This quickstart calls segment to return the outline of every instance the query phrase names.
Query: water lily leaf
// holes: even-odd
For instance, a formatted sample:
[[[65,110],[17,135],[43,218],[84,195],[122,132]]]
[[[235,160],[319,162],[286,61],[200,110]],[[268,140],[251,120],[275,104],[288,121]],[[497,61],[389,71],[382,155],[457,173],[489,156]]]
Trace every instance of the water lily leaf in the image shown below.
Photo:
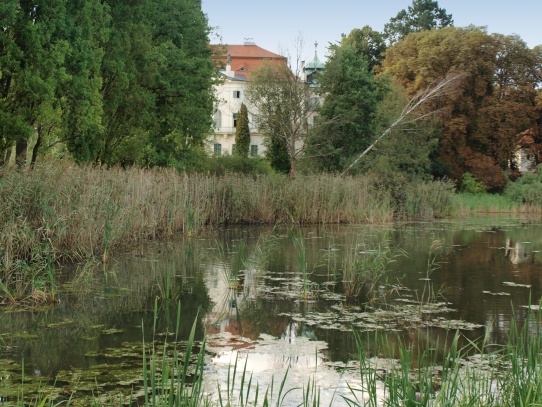
[[[505,286],[516,287],[520,287],[531,288],[531,285],[529,284],[521,284],[510,282],[503,282],[504,287]]]

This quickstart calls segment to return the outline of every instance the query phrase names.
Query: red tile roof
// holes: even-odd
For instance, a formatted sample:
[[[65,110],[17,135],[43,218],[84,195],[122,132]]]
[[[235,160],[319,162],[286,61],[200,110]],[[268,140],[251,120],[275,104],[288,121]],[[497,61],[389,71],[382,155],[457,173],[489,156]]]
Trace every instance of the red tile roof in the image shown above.
[[[256,45],[212,45],[217,51],[215,54],[215,59],[220,66],[225,66],[227,55],[230,55],[231,59],[231,69],[237,74],[245,75],[247,78],[250,77],[250,72],[255,69],[264,61],[274,60],[280,63],[286,62],[287,58],[278,54],[266,50]]]

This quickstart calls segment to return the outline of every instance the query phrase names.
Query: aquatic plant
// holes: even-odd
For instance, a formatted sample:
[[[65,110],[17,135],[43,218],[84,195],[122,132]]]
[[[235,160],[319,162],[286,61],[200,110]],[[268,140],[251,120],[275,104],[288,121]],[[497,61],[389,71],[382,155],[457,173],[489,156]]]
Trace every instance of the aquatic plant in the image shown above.
[[[314,289],[316,284],[312,283],[309,278],[311,273],[307,269],[308,265],[307,264],[306,249],[301,230],[296,230],[291,229],[289,233],[292,241],[295,252],[298,261],[299,273],[300,271],[302,285],[301,286],[301,292],[302,296],[306,299],[310,296],[314,294],[317,290]]]
[[[160,276],[160,278],[157,278],[156,284],[159,294],[160,299],[168,301],[178,301],[178,295],[175,291],[175,279],[176,271],[172,265],[168,265],[167,272],[166,270],[165,276]]]
[[[442,287],[437,290],[435,290],[431,277],[434,271],[438,270],[440,267],[440,263],[438,260],[439,253],[444,247],[443,243],[439,240],[435,240],[430,245],[428,254],[424,280],[424,286],[419,298],[420,308],[419,313],[421,314],[424,304],[434,302],[443,297],[444,291]]]
[[[248,261],[245,251],[247,246],[246,237],[237,243],[234,248],[226,244],[225,245],[218,241],[216,243],[216,250],[217,256],[216,260],[220,266],[221,271],[228,288],[236,290],[239,288],[241,275]]]
[[[362,292],[369,301],[373,301],[379,294],[378,288],[380,284],[387,282],[387,278],[389,271],[389,265],[394,262],[398,256],[407,255],[401,248],[391,246],[393,245],[385,238],[374,246],[356,245],[345,257],[342,264],[342,281],[345,296],[348,302],[359,298]]]
[[[530,310],[527,319],[521,326],[512,320],[508,341],[503,347],[488,343],[489,334],[475,341],[464,338],[459,331],[448,330],[442,344],[438,338],[434,343],[424,330],[420,330],[413,343],[402,341],[397,334],[378,331],[367,333],[353,332],[357,351],[357,363],[349,369],[355,368],[359,379],[346,384],[349,392],[338,395],[350,406],[385,407],[419,406],[436,407],[469,406],[477,407],[518,406],[539,406],[542,402],[542,342],[540,316]],[[179,333],[185,321],[181,316],[181,307],[178,303],[174,332],[158,332],[156,323],[160,310],[156,300],[154,313],[153,342],[148,344],[144,340],[140,348],[141,372],[132,372],[137,379],[132,395],[122,397],[105,393],[82,402],[76,399],[76,395],[60,397],[59,393],[45,388],[36,394],[24,390],[25,381],[24,363],[19,386],[7,377],[0,384],[0,390],[6,385],[17,388],[9,390],[16,396],[2,402],[6,407],[75,405],[120,406],[126,403],[156,407],[177,406],[241,406],[280,406],[293,401],[296,405],[317,407],[321,405],[320,392],[314,376],[294,387],[287,387],[288,368],[280,381],[272,379],[268,388],[262,388],[247,367],[247,361],[240,366],[237,356],[229,366],[223,387],[204,379],[210,370],[206,368],[206,338],[196,339],[197,318],[192,322],[187,342],[180,341]],[[158,344],[157,338],[164,338],[163,344]]]

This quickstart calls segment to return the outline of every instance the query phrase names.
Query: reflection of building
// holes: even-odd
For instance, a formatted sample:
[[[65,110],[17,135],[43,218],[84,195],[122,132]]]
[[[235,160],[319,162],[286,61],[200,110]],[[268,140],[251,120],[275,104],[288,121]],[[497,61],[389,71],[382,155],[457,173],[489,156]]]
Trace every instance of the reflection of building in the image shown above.
[[[225,154],[232,154],[235,150],[235,137],[238,113],[242,103],[247,106],[250,132],[251,132],[251,144],[249,154],[253,156],[262,155],[265,151],[262,135],[258,131],[258,112],[247,102],[245,93],[251,73],[264,63],[287,63],[287,58],[266,50],[249,41],[245,41],[244,45],[224,45],[223,51],[218,45],[214,47],[221,50],[220,56],[216,57],[218,63],[226,65],[219,72],[222,83],[215,87],[216,97],[218,101],[213,117],[214,125],[214,133],[210,139],[211,151],[218,155]]]
[[[525,244],[519,242],[513,243],[509,237],[506,240],[505,252],[505,256],[509,258],[510,262],[515,265],[517,265],[530,259],[530,253],[526,252]]]

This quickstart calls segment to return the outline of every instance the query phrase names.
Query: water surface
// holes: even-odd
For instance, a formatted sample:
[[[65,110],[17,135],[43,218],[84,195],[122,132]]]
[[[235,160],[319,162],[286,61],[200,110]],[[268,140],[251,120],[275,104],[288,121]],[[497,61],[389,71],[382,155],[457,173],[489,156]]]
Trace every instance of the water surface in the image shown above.
[[[479,216],[460,220],[403,223],[374,226],[333,226],[307,227],[292,231],[285,228],[239,227],[209,232],[204,238],[178,239],[166,242],[150,242],[115,258],[102,270],[80,264],[77,272],[65,270],[61,278],[60,305],[36,310],[0,309],[0,397],[15,400],[20,389],[22,364],[25,372],[25,394],[52,388],[61,397],[73,396],[74,404],[86,405],[89,397],[139,393],[142,381],[142,343],[169,344],[182,348],[183,344],[174,341],[177,322],[177,306],[180,301],[182,320],[177,338],[186,339],[194,320],[198,314],[197,337],[207,333],[208,366],[206,379],[211,393],[216,395],[216,384],[225,382],[230,364],[236,360],[248,369],[263,387],[283,376],[287,368],[290,387],[301,386],[312,376],[322,390],[322,399],[339,402],[341,392],[347,392],[346,382],[356,381],[356,371],[343,368],[355,365],[357,351],[352,332],[388,331],[403,341],[443,347],[447,336],[459,329],[466,338],[475,339],[486,335],[491,342],[503,343],[506,339],[511,319],[525,321],[530,305],[539,303],[542,292],[542,222],[540,218]],[[356,298],[346,300],[341,275],[346,259],[354,255],[372,256],[385,245],[398,254],[377,286],[378,296],[368,296],[365,287]],[[300,247],[293,242],[292,233],[303,242],[304,255],[300,257]]]

